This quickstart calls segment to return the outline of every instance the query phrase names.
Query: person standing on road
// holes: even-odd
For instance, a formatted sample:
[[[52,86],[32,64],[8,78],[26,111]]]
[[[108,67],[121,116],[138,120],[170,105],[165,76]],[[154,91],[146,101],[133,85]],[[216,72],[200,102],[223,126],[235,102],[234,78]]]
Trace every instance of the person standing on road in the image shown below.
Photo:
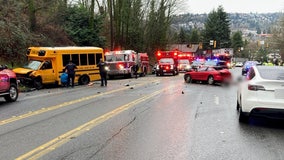
[[[74,86],[75,73],[75,69],[77,69],[77,68],[76,64],[72,63],[72,60],[70,60],[68,64],[65,66],[65,70],[67,71],[68,76],[67,83],[67,87],[71,86],[70,85],[70,81],[71,79],[72,89]]]
[[[107,71],[106,66],[107,68],[106,64],[102,59],[101,57],[99,64],[98,62],[97,67],[99,67],[99,69],[101,80],[101,86],[107,86]]]
[[[139,68],[138,64],[136,64],[132,67],[134,67],[134,73],[136,80],[138,77],[138,72]]]

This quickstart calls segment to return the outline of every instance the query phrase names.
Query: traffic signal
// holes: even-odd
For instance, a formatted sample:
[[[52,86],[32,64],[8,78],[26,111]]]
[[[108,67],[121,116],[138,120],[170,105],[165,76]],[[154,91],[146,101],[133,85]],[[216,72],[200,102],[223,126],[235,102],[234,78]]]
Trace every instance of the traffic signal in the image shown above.
[[[199,49],[202,49],[203,47],[202,42],[199,42]]]

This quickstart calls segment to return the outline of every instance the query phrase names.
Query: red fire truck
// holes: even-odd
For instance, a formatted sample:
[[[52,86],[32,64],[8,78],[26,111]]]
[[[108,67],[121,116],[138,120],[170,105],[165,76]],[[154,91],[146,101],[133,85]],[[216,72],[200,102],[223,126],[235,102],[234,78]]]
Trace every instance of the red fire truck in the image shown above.
[[[141,76],[146,76],[146,75],[149,71],[149,58],[147,53],[138,53],[138,68],[139,66],[138,70],[138,74]]]
[[[137,74],[141,76],[145,76],[148,72],[149,68],[149,59],[147,53],[138,53],[132,50],[121,50],[119,51],[111,51],[105,52],[105,56],[106,62],[109,68],[108,75],[110,79],[114,78],[116,76],[123,76],[127,78],[130,78],[135,76],[135,70],[138,69]],[[136,65],[138,66],[136,69]]]
[[[179,72],[185,72],[190,70],[191,69],[191,65],[190,64],[192,60],[192,54],[190,53],[178,52],[178,66]]]
[[[172,74],[174,76],[179,74],[178,65],[178,53],[179,55],[180,51],[173,50],[175,51],[157,51],[156,56],[158,63],[156,69],[156,76],[160,76],[168,74]]]

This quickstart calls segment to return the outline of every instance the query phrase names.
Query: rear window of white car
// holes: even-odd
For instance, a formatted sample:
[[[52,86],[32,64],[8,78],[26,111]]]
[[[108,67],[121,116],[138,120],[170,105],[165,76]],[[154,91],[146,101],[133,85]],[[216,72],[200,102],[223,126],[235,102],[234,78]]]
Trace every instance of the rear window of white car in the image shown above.
[[[258,68],[260,75],[263,79],[274,80],[284,80],[284,67],[258,67]]]

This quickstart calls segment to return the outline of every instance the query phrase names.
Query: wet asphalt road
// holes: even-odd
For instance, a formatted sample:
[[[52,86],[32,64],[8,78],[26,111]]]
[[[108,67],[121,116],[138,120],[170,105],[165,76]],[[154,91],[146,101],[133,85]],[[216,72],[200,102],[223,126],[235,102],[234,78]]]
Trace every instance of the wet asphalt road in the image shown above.
[[[282,122],[252,117],[249,124],[239,124],[236,108],[236,84],[229,87],[217,85],[212,86],[205,84],[188,84],[183,82],[183,74],[176,76],[157,77],[152,75],[136,79],[122,79],[110,80],[107,87],[101,87],[98,82],[91,86],[77,86],[73,88],[50,88],[38,91],[21,93],[17,102],[13,103],[6,103],[1,98],[0,105],[0,159],[44,159],[48,160],[52,159],[109,160],[166,160],[225,159],[251,159],[256,160],[277,159],[284,159],[284,126]],[[241,75],[240,67],[232,70],[235,77]]]

